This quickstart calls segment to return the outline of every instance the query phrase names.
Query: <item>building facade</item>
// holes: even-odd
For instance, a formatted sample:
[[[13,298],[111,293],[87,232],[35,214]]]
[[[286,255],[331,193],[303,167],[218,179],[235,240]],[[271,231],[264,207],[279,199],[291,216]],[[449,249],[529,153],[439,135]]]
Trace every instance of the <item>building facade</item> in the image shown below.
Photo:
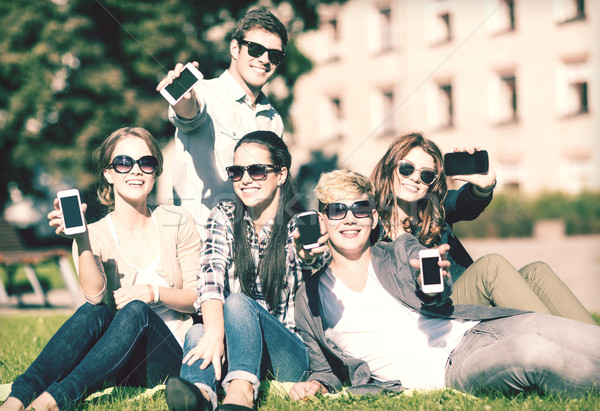
[[[499,189],[513,189],[528,195],[548,190],[572,193],[600,189],[600,23],[600,0],[349,0],[341,4],[320,6],[320,29],[299,35],[298,47],[315,62],[313,70],[298,80],[294,89],[292,149],[296,164],[307,162],[312,152],[338,156],[338,165],[369,175],[378,160],[395,137],[411,131],[422,131],[448,153],[456,147],[478,147],[488,150],[491,163],[497,172]]]

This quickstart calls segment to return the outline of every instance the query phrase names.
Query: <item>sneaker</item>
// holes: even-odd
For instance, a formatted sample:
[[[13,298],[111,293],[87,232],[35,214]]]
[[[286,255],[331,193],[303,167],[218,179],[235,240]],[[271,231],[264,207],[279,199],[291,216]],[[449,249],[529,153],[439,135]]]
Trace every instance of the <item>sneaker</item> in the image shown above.
[[[165,387],[165,392],[166,400],[170,410],[177,411],[211,411],[212,407],[202,394],[199,388],[195,385],[185,380],[178,377],[169,377],[166,382]]]

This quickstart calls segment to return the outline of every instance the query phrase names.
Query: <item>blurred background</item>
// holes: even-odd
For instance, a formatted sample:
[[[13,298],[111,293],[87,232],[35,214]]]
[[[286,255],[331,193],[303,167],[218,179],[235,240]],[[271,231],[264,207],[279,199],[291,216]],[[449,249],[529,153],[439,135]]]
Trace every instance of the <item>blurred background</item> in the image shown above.
[[[457,147],[477,146],[487,150],[499,177],[494,201],[477,221],[458,224],[456,231],[464,238],[525,238],[552,239],[563,247],[551,253],[560,255],[569,237],[583,236],[591,251],[589,264],[576,270],[594,274],[594,291],[600,291],[600,203],[600,0],[402,0],[290,1],[97,0],[0,0],[0,203],[4,219],[17,229],[28,247],[45,246],[62,241],[48,229],[46,215],[58,190],[77,186],[90,206],[87,217],[90,223],[104,214],[95,197],[95,172],[90,167],[91,152],[115,129],[128,125],[146,127],[163,145],[166,159],[165,172],[155,190],[155,203],[171,203],[170,159],[174,127],[167,120],[167,104],[154,87],[176,63],[197,60],[205,77],[217,77],[229,64],[229,35],[235,21],[251,7],[267,6],[287,25],[291,40],[286,51],[288,56],[265,91],[284,118],[286,130],[284,138],[292,150],[295,172],[307,206],[312,206],[311,189],[321,172],[344,166],[367,175],[396,136],[419,130],[438,143],[445,153]],[[475,258],[483,241],[474,241],[471,250]],[[512,241],[515,250],[524,251],[524,244]],[[546,257],[528,254],[529,261]]]

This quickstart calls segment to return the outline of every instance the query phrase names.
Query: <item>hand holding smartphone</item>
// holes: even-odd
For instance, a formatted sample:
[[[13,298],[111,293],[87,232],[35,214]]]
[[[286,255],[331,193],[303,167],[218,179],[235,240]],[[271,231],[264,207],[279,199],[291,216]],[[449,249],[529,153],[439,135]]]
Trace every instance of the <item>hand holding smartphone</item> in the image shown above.
[[[184,95],[188,93],[193,88],[195,84],[203,78],[202,73],[191,63],[187,63],[182,70],[180,74],[177,78],[174,78],[172,83],[167,85],[160,90],[161,95],[168,101],[170,105],[174,105],[182,99]]]
[[[309,250],[320,246],[317,239],[321,238],[319,217],[317,211],[307,211],[301,213],[296,216],[297,222],[297,227],[300,234],[300,240],[304,249]]]
[[[480,174],[487,174],[489,167],[489,160],[487,151],[483,150],[476,151],[472,154],[464,151],[448,153],[444,155],[444,171],[447,176]]]
[[[421,288],[423,293],[428,294],[443,292],[444,288],[442,268],[438,264],[441,258],[438,248],[422,250],[419,253],[419,257],[421,276]]]
[[[86,231],[86,227],[79,192],[77,189],[70,189],[57,192],[57,196],[59,201],[59,206],[63,216],[64,226],[64,235],[73,235],[82,233]]]

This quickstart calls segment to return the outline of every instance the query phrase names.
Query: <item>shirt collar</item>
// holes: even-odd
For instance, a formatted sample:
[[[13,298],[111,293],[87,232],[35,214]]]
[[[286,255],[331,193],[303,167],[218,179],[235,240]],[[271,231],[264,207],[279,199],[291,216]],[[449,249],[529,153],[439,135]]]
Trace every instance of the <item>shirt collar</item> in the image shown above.
[[[243,102],[252,107],[251,99],[246,93],[242,87],[234,78],[229,71],[230,70],[225,70],[219,77],[228,93],[233,97],[233,99],[239,102]],[[257,112],[270,110],[272,107],[263,92],[261,91],[256,101],[256,110]]]

